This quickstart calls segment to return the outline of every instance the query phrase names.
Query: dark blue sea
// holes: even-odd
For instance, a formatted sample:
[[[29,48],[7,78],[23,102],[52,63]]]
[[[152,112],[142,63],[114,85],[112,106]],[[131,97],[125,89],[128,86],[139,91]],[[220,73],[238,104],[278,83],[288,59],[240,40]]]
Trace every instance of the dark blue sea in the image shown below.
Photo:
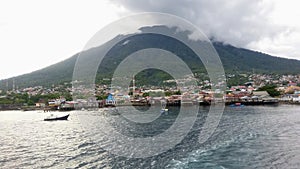
[[[281,105],[277,106],[260,106],[226,107],[217,128],[205,143],[199,143],[199,136],[207,119],[209,107],[200,107],[196,117],[186,115],[181,123],[191,123],[191,128],[183,135],[177,134],[183,136],[182,140],[171,137],[179,142],[165,151],[153,156],[146,156],[152,152],[164,149],[158,141],[154,141],[151,149],[144,149],[137,144],[137,149],[122,146],[123,142],[119,144],[111,144],[112,141],[105,136],[112,127],[120,134],[132,138],[150,138],[161,134],[173,126],[179,116],[179,107],[169,107],[169,112],[162,115],[152,122],[135,122],[121,116],[125,112],[129,118],[131,112],[125,107],[117,107],[119,114],[105,113],[101,110],[97,111],[71,111],[68,121],[55,121],[51,122],[43,121],[47,113],[36,111],[0,111],[0,168],[8,169],[13,168],[111,168],[176,168],[180,169],[197,168],[214,168],[218,169],[231,168],[235,169],[248,168],[300,168],[300,106],[294,105]],[[181,133],[183,124],[179,124],[174,128],[175,133]],[[118,156],[113,150],[119,148],[120,153],[130,155]],[[136,107],[147,116],[146,107]],[[133,113],[131,118],[143,118],[143,116]],[[136,158],[137,152],[147,157]],[[127,144],[133,142],[129,138]],[[103,123],[103,118],[108,123]],[[115,142],[120,141],[115,138]]]

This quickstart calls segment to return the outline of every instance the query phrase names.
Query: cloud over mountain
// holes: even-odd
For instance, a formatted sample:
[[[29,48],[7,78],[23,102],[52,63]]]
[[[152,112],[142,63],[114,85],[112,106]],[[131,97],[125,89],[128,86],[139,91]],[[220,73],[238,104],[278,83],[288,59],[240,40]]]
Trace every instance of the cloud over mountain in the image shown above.
[[[297,43],[291,44],[288,52],[284,46],[285,42],[290,40],[289,36],[294,33],[289,26],[276,23],[272,17],[273,12],[275,7],[276,1],[262,0],[234,0],[230,1],[218,0],[186,0],[182,1],[166,0],[156,1],[158,0],[145,0],[141,1],[131,0],[112,0],[116,4],[122,6],[130,12],[161,12],[173,14],[184,18],[190,21],[201,29],[209,37],[217,41],[220,41],[231,44],[236,46],[259,50],[273,54],[288,57],[296,57],[299,53],[293,50],[297,50]]]

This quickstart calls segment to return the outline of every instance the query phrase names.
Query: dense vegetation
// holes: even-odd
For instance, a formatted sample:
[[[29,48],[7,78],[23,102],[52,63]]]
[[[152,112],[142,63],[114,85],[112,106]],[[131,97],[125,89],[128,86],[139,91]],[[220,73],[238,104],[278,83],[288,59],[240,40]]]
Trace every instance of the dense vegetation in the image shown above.
[[[267,91],[270,96],[275,97],[280,95],[281,93],[278,91],[276,89],[277,86],[273,85],[267,85],[265,86],[264,86],[258,89],[258,91]]]
[[[300,66],[300,60],[287,59],[278,57],[271,56],[260,52],[257,52],[241,48],[237,48],[233,46],[229,45],[225,45],[221,43],[214,43],[214,46],[219,54],[223,64],[227,73],[237,72],[246,73],[244,72],[253,73],[265,73],[272,74],[270,73],[283,74],[292,74],[299,73],[300,69],[299,64]]]
[[[0,98],[0,105],[3,104],[18,104],[31,106],[38,102],[42,102],[46,103],[51,99],[56,99],[62,97],[60,96],[64,96],[68,101],[72,100],[72,95],[71,97],[70,93],[58,93],[43,95],[38,95],[30,96],[27,94],[18,94],[15,93],[7,95],[5,98]]]
[[[112,48],[107,54],[100,66],[96,79],[98,83],[109,83],[109,81],[102,80],[111,77],[116,67],[125,57],[134,52],[142,49],[151,48],[158,48],[173,52],[175,54],[185,61],[197,77],[202,80],[207,78],[206,71],[201,62],[190,49],[179,41],[163,35],[151,34],[143,34],[129,37]],[[228,74],[255,73],[274,73],[283,74],[288,73],[292,74],[300,72],[300,61],[275,57],[262,53],[240,48],[238,48],[218,42],[214,42],[213,44],[221,59],[226,73]],[[54,84],[58,84],[71,81],[74,67],[78,54],[77,54],[64,61],[40,70],[14,78],[16,85],[20,88],[31,86],[50,86]],[[143,72],[136,80],[141,84],[156,84],[170,77],[168,77],[156,71],[151,70]],[[13,78],[0,81],[0,89],[12,89]],[[90,53],[90,60],[94,60],[97,59],[97,52],[101,52],[101,47],[102,46],[85,51]],[[245,80],[236,78],[234,79],[229,79],[228,83],[232,85],[239,82],[243,82]],[[130,42],[124,45],[125,40]],[[172,28],[168,31],[174,31]],[[111,40],[114,41],[118,38]]]
[[[246,84],[244,83],[248,82],[248,78],[245,76],[238,74],[236,75],[235,75],[232,77],[227,77],[227,86],[229,87],[241,84]]]

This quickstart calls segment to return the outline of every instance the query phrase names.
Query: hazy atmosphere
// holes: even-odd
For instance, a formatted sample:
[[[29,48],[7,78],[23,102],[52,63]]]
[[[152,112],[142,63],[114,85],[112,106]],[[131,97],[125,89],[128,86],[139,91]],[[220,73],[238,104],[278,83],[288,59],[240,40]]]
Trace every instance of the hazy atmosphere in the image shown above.
[[[42,1],[34,0],[0,1],[0,168],[115,168],[119,169],[154,168],[190,169],[199,168],[217,169],[300,168],[300,23],[298,18],[300,1],[292,0],[110,0],[51,0]]]
[[[0,2],[0,39],[1,51],[0,79],[4,79],[33,71],[61,61],[82,50],[87,41],[99,30],[104,26],[124,16],[141,12],[163,12],[173,14],[184,18],[199,27],[210,38],[217,41],[221,41],[239,47],[247,48],[282,57],[300,59],[300,54],[299,50],[300,44],[300,24],[297,17],[300,13],[298,9],[299,2],[295,0],[279,1],[281,0],[237,0],[231,1],[213,0],[209,1],[201,0],[175,1],[170,0],[158,1],[147,0],[143,1],[124,0],[82,1],[46,1],[42,2],[35,0],[23,1],[17,0]]]

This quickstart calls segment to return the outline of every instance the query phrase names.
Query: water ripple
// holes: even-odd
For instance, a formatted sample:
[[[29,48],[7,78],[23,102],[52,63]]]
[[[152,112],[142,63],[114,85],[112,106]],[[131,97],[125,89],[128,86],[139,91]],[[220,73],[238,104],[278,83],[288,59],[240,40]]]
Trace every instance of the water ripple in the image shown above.
[[[101,136],[96,125],[90,131],[82,127],[80,120],[76,114],[82,112],[71,112],[70,120],[59,122],[45,122],[42,120],[46,114],[34,112],[23,112],[17,111],[1,112],[0,127],[0,168],[112,168],[223,168],[298,168],[300,165],[300,113],[299,113],[300,108],[293,106],[265,107],[261,106],[255,107],[247,106],[241,109],[226,108],[225,112],[217,129],[208,141],[201,145],[197,143],[199,134],[205,121],[208,109],[202,107],[195,124],[189,133],[183,141],[172,149],[160,155],[143,159],[131,159],[116,156],[102,149],[109,144],[108,140]],[[170,114],[160,119],[165,123],[156,122],[150,125],[137,125],[127,121],[123,121],[117,117],[106,117],[119,131],[130,136],[141,136],[148,137],[162,132],[172,124],[177,116],[175,108]],[[95,118],[102,117],[94,111],[91,115]],[[91,139],[94,134],[99,135],[97,140]]]

